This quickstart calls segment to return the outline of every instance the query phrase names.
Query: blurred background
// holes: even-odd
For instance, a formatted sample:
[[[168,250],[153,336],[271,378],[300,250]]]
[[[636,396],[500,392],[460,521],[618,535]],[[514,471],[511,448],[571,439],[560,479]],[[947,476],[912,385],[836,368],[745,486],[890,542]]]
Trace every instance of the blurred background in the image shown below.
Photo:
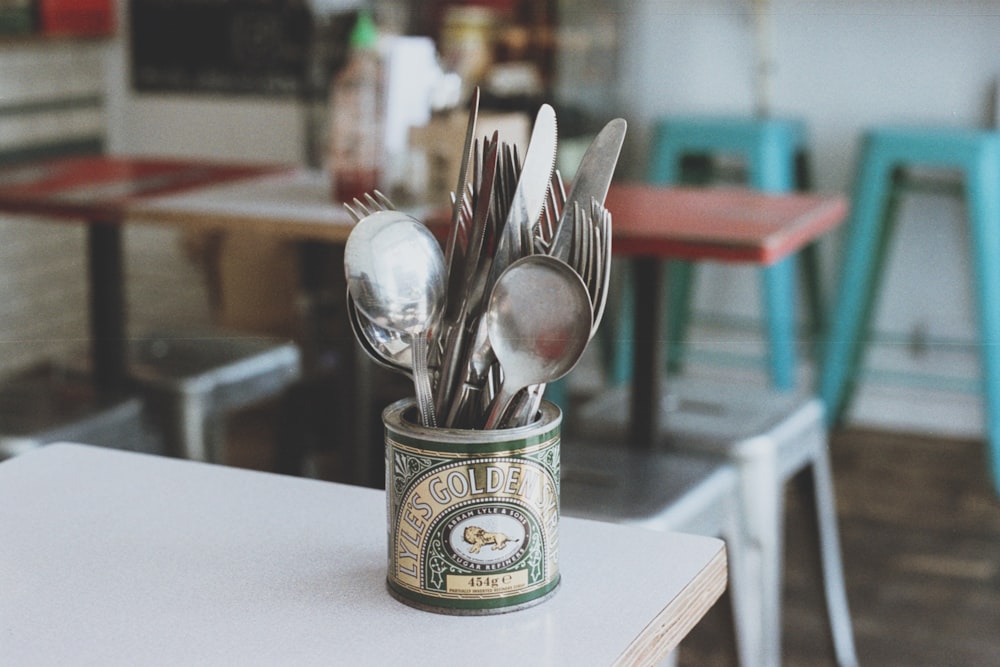
[[[474,82],[483,87],[485,109],[529,113],[543,100],[556,106],[564,165],[571,165],[601,122],[618,114],[630,121],[629,139],[619,167],[619,178],[642,178],[649,127],[658,116],[676,113],[763,113],[801,117],[807,124],[815,188],[847,193],[861,129],[887,121],[994,127],[1000,54],[993,46],[1000,24],[995,2],[954,0],[676,1],[659,0],[434,2],[321,0],[2,0],[0,9],[0,160],[11,163],[29,156],[93,150],[140,155],[173,155],[299,163],[320,167],[329,82],[345,58],[347,37],[359,10],[371,10],[381,36],[422,36],[432,40],[435,68],[462,75],[462,97]],[[907,199],[876,317],[876,340],[851,418],[857,423],[933,433],[979,435],[981,420],[976,385],[975,320],[970,298],[966,229],[958,200],[915,195]],[[272,330],[288,325],[296,255],[274,239],[228,239],[221,251],[217,240],[187,237],[173,229],[130,226],[127,231],[130,326],[143,329],[165,320],[220,321]],[[84,230],[73,226],[23,226],[0,220],[0,372],[79,346],[85,333],[84,283],[80,279]],[[693,361],[750,375],[760,370],[756,281],[741,279],[740,268],[712,267],[698,284]],[[249,264],[255,274],[286,278],[268,281],[250,314],[241,305],[242,294],[218,292]]]

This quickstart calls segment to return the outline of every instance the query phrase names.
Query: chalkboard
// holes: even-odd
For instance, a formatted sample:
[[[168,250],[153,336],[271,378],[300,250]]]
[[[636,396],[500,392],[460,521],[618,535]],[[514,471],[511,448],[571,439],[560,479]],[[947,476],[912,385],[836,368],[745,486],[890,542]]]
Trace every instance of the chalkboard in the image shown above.
[[[130,0],[129,12],[131,79],[133,88],[138,92],[166,92],[252,94],[274,96],[300,96],[312,92],[316,79],[317,57],[327,61],[319,65],[325,77],[346,47],[346,36],[355,19],[354,14],[335,20],[317,21],[305,0]]]

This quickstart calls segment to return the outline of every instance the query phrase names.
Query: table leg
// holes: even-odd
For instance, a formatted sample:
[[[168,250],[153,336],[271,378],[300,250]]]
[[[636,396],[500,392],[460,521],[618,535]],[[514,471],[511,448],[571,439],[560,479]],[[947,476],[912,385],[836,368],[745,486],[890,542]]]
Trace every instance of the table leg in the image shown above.
[[[95,222],[88,225],[88,247],[90,294],[90,330],[95,381],[100,389],[113,393],[123,390],[126,383],[125,291],[122,264],[122,237],[120,225],[110,222]]]
[[[633,333],[635,337],[628,441],[630,446],[639,449],[653,449],[660,425],[659,408],[661,401],[661,375],[664,371],[665,346],[663,308],[663,266],[659,259],[648,257],[636,257],[632,261],[635,300]]]

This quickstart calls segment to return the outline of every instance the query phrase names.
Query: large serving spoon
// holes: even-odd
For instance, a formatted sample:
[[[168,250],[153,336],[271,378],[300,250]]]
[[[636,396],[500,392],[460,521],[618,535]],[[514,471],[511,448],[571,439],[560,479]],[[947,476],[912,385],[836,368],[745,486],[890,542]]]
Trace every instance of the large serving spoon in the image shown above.
[[[500,387],[491,405],[484,428],[495,428],[500,424],[509,405],[520,390],[531,385],[549,383],[566,375],[579,361],[589,340],[592,317],[590,298],[585,285],[577,273],[562,261],[546,255],[531,255],[513,262],[499,277],[494,287],[486,313],[489,340],[503,375]]]
[[[435,237],[421,222],[401,212],[390,210],[380,210],[362,218],[352,230],[345,246],[345,271],[349,290],[358,309],[376,325],[406,334],[410,339],[414,386],[422,423],[426,426],[436,426],[430,378],[427,364],[429,334],[438,323],[445,303],[446,275],[444,255]]]

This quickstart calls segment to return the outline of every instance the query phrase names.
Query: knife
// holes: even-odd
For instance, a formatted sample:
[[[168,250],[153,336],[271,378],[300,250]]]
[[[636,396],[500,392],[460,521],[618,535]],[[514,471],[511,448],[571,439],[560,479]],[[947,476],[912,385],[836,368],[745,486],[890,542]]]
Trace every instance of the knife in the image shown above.
[[[436,400],[438,414],[445,417],[445,427],[454,427],[449,406],[458,379],[459,363],[463,358],[467,343],[465,336],[466,322],[470,312],[478,311],[481,295],[476,294],[477,288],[476,270],[479,265],[485,240],[489,215],[493,205],[495,177],[498,160],[499,134],[495,131],[484,157],[478,194],[468,238],[464,263],[461,273],[462,297],[444,342]]]
[[[509,264],[516,260],[523,228],[532,225],[541,215],[555,163],[557,136],[556,118],[553,108],[547,104],[543,104],[537,114],[503,229],[499,233],[499,239],[483,290],[483,300],[487,300],[498,277]],[[482,388],[486,373],[495,359],[487,335],[486,317],[480,316],[471,332],[472,338],[468,341],[464,355],[465,388]],[[470,392],[464,391],[453,400],[451,414],[456,414]]]
[[[557,227],[550,254],[564,261],[568,261],[573,239],[573,228],[572,219],[573,203],[577,202],[585,210],[589,210],[592,199],[602,206],[609,188],[625,137],[627,124],[624,119],[618,118],[607,123],[589,146],[582,159],[573,180]]]
[[[555,163],[557,140],[556,116],[553,107],[543,103],[537,114],[508,213],[486,284],[486,295],[490,293],[498,277],[518,256],[525,228],[530,228],[541,215]]]
[[[448,272],[448,280],[446,294],[446,307],[443,319],[445,329],[453,320],[453,316],[458,311],[461,294],[461,267],[463,263],[464,250],[458,246],[458,240],[461,212],[466,195],[466,182],[468,178],[469,166],[478,116],[479,98],[479,88],[475,87],[471,101],[459,169],[458,180],[454,194],[455,199],[452,208],[449,233],[445,248],[445,259]]]

